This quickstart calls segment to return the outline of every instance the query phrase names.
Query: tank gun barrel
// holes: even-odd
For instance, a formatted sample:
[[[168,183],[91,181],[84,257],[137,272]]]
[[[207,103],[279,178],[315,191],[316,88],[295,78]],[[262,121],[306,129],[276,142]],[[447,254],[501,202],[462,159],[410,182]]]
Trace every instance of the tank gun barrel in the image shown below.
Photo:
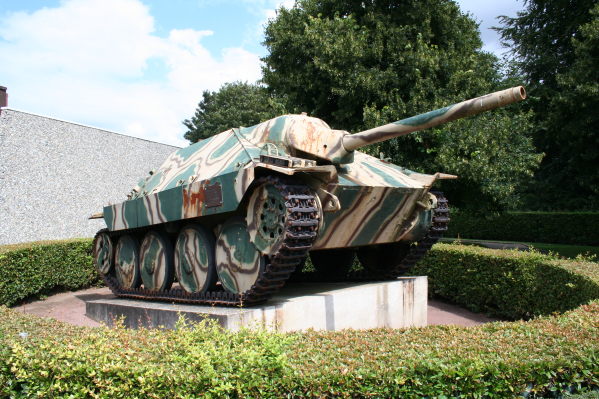
[[[517,86],[458,103],[442,108],[360,132],[343,136],[343,147],[349,152],[368,145],[404,135],[455,120],[524,100],[526,97],[526,92],[523,86]]]

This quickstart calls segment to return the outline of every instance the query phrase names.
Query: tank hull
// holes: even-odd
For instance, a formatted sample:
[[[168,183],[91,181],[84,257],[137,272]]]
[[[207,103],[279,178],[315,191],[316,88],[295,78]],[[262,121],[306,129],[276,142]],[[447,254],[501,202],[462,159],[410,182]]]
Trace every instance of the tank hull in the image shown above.
[[[322,121],[302,115],[287,115],[249,128],[231,129],[171,154],[161,166],[139,182],[124,202],[105,206],[102,213],[108,229],[98,235],[94,245],[94,258],[105,281],[117,295],[125,297],[238,306],[264,301],[281,286],[303,262],[311,251],[322,255],[321,259],[330,259],[328,251],[342,251],[344,259],[353,259],[353,251],[360,252],[360,248],[418,241],[426,242],[426,248],[433,244],[440,232],[433,233],[435,197],[428,192],[438,176],[419,174],[357,151],[342,164],[304,158],[304,154],[287,145],[289,141],[297,143],[303,129],[315,134],[331,129]],[[413,254],[389,266],[389,270],[379,270],[368,278],[390,278],[408,269],[425,251],[421,245]],[[140,269],[145,279],[134,279],[123,284],[115,276]],[[214,261],[204,260],[194,254],[196,246],[214,252]],[[110,249],[123,247],[127,242],[139,255],[125,259],[125,252]],[[162,262],[151,262],[151,253],[176,253],[162,258]],[[192,232],[193,240],[201,240],[195,245],[181,239],[183,231]],[[156,243],[154,252],[134,243]],[[255,262],[248,262],[243,255],[249,248]],[[346,279],[345,271],[332,273],[335,279]],[[159,284],[148,284],[168,273],[169,279],[161,279]],[[200,284],[186,284],[192,275]],[[226,284],[231,281],[240,281],[244,284]],[[341,133],[331,130],[331,138]],[[178,277],[171,289],[173,276]],[[218,273],[218,282],[212,278]]]
[[[421,175],[357,151],[352,154],[352,163],[340,165],[308,166],[284,166],[265,163],[262,150],[258,145],[266,141],[280,148],[285,139],[285,132],[295,132],[300,128],[312,131],[325,128],[326,124],[318,119],[297,115],[290,115],[277,118],[250,128],[223,132],[211,138],[174,152],[159,168],[135,187],[129,200],[104,207],[104,218],[109,231],[118,231],[159,226],[167,223],[200,221],[203,217],[226,214],[238,211],[248,191],[257,177],[271,174],[289,177],[335,196],[339,201],[338,209],[326,212],[314,249],[326,249],[369,245],[419,238],[413,234],[419,230],[423,235],[427,227],[415,229],[416,225],[430,224],[430,217],[426,217],[427,210],[417,206],[418,201],[426,200],[427,193],[435,180],[434,175]],[[291,151],[288,147],[281,151]]]

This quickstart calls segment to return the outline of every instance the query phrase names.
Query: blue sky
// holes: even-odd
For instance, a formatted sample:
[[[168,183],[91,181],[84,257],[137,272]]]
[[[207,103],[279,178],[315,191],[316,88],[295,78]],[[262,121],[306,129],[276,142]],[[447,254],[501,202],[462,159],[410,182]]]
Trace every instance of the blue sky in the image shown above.
[[[260,57],[267,53],[261,45],[263,24],[275,15],[275,8],[293,5],[293,0],[48,0],[0,0],[0,85],[8,87],[10,107],[102,128],[173,145],[186,145],[182,120],[191,116],[204,90],[216,90],[225,82],[237,80],[254,81],[260,77]],[[496,15],[514,16],[522,7],[522,0],[458,0],[462,10],[470,13],[480,24],[485,50],[501,53],[497,35],[488,28],[497,24]]]

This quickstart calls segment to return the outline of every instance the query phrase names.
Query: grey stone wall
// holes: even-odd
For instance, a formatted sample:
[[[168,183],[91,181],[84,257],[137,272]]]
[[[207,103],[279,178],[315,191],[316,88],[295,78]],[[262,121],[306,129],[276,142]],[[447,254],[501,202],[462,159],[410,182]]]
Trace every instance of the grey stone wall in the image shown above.
[[[131,188],[151,170],[157,168],[176,147],[127,136],[103,130],[5,108],[0,112],[0,244],[79,237],[93,237],[96,231],[106,226],[103,220],[87,220],[91,214],[102,211],[103,205],[124,201]]]

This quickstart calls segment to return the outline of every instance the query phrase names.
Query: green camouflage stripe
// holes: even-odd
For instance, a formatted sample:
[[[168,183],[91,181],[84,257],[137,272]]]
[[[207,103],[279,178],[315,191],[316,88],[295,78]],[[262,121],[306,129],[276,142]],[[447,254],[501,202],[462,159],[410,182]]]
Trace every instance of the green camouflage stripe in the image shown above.
[[[333,213],[325,213],[324,222],[317,239],[312,249],[328,249],[346,247],[353,247],[365,245],[400,241],[417,222],[414,210],[416,202],[426,193],[427,189],[410,189],[402,188],[345,186],[337,185],[328,187],[339,198],[341,205],[341,210]]]
[[[264,267],[264,258],[251,242],[245,221],[241,218],[231,220],[224,225],[216,243],[216,269],[221,282],[226,290],[233,293],[242,293],[250,289],[258,277],[261,271]]]
[[[207,287],[210,268],[214,267],[213,262],[214,238],[206,237],[209,232],[201,232],[202,226],[188,226],[181,231],[177,240],[175,251],[175,268],[178,281],[185,291],[190,292],[204,291]],[[206,242],[209,238],[213,242]]]
[[[137,242],[133,237],[127,235],[120,238],[117,244],[115,252],[115,265],[117,278],[122,287],[127,288],[136,288],[139,284],[140,277],[139,274],[139,260]]]
[[[140,270],[144,288],[151,290],[163,290],[169,287],[172,282],[172,252],[168,246],[170,245],[167,240],[155,232],[149,232],[144,238],[140,247]]]

